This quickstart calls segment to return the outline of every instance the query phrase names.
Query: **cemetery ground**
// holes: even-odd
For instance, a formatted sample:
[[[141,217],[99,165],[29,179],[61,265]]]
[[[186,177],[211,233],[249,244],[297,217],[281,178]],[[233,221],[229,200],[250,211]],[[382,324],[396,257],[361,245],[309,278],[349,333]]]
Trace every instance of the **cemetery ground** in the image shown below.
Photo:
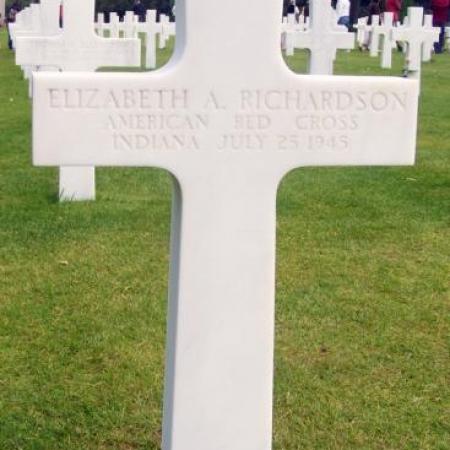
[[[424,66],[417,166],[410,168],[350,168],[298,170],[285,177],[278,194],[278,219],[276,351],[274,450],[365,450],[386,449],[448,450],[450,439],[450,298],[449,294],[450,252],[450,55],[440,55]],[[105,450],[158,449],[160,444],[171,192],[171,179],[164,171],[145,169],[98,169],[98,201],[90,203],[59,204],[57,200],[57,169],[32,168],[30,154],[31,109],[26,84],[1,36],[0,63],[0,450]],[[339,55],[336,73],[373,74],[395,74],[400,72],[400,57],[391,72],[378,69],[378,61],[356,51]],[[305,65],[304,53],[297,53],[288,63],[297,69]],[[161,65],[169,56],[168,50],[159,54]]]

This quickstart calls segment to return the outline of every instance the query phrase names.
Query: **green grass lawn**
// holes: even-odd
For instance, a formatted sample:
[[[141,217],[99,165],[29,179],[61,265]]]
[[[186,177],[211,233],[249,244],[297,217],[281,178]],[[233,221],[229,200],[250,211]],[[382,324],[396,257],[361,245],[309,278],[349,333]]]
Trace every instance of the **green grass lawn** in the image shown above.
[[[409,168],[345,168],[297,170],[284,179],[278,197],[278,236],[274,450],[448,450],[450,446],[450,302],[449,290],[450,256],[450,55],[440,55],[424,66],[417,166]],[[159,170],[127,169],[98,169],[98,200],[94,203],[60,205],[57,201],[57,170],[30,166],[30,107],[26,85],[1,34],[0,61],[0,450],[156,450],[160,446],[171,186],[169,175]],[[393,72],[384,72],[366,53],[340,53],[336,73],[373,74],[398,74],[402,66],[397,54]],[[299,53],[288,63],[297,70],[305,66],[305,54]],[[169,50],[159,56],[160,64],[168,58]]]

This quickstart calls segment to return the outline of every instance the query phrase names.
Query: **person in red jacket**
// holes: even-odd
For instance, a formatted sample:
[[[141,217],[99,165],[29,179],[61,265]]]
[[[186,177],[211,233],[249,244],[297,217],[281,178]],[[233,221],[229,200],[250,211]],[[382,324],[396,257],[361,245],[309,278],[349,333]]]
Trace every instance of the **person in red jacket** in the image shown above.
[[[401,21],[400,20],[400,14],[402,7],[402,0],[386,0],[385,7],[385,11],[393,13],[394,19],[393,17],[394,23]]]
[[[441,32],[439,38],[439,42],[435,43],[434,47],[436,53],[441,53],[444,51],[445,41],[445,26],[448,18],[450,1],[448,0],[433,0],[431,5],[433,13],[433,26],[441,28]]]

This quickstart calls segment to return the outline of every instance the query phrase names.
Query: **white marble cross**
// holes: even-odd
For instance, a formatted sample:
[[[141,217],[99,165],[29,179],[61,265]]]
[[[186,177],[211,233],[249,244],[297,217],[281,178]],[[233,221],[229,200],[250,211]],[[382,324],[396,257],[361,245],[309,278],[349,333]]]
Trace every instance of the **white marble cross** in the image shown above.
[[[428,31],[427,38],[424,42],[422,52],[422,62],[428,62],[431,60],[434,49],[434,43],[439,41],[440,29],[439,27],[433,27],[433,14],[428,14],[424,16],[424,29]]]
[[[366,43],[366,35],[368,31],[368,17],[361,17],[363,18],[359,18],[357,23],[356,30],[357,28],[356,40],[358,44],[359,47],[363,47]]]
[[[39,34],[41,29],[40,8],[40,4],[33,3],[27,8],[20,13],[23,14],[23,20],[21,26],[14,28],[12,33],[13,47],[15,50],[16,46],[17,38],[25,36],[34,36]]]
[[[39,36],[55,36],[61,32],[60,23],[60,12],[61,0],[40,0],[40,16],[41,24]],[[46,66],[42,64],[35,68],[37,70],[58,70],[58,67],[54,66]],[[29,77],[29,95],[31,99],[33,94],[32,79],[33,78]],[[16,45],[20,46],[21,39],[19,39]]]
[[[8,28],[14,49],[15,47],[16,34],[20,31],[29,29],[31,26],[30,22],[31,20],[31,7],[26,7],[16,15],[16,22],[9,24]],[[21,67],[25,79],[29,79],[31,75],[31,69],[24,66]]]
[[[123,21],[124,37],[127,38],[137,38],[137,27],[136,27],[138,19],[135,15],[133,11],[126,11]]]
[[[417,123],[418,81],[399,78],[295,75],[285,64],[280,51],[281,2],[270,0],[178,0],[177,5],[177,39],[174,59],[160,70],[144,74],[35,73],[33,157],[36,166],[79,165],[160,167],[172,173],[174,181],[168,332],[163,434],[163,450],[267,450],[271,449],[274,340],[276,212],[277,189],[283,176],[297,167],[334,166],[410,165],[414,163]]]
[[[103,12],[101,12],[97,14],[96,30],[98,34],[100,37],[104,37],[105,33],[105,29],[107,28],[105,21],[105,13]]]
[[[329,75],[333,74],[333,66],[338,49],[353,49],[355,38],[353,33],[348,33],[347,28],[336,24],[336,19],[335,12],[328,1],[320,0],[314,0],[310,6],[310,26],[308,30],[304,32],[299,32],[294,35],[294,44],[295,48],[304,48],[309,49],[310,53],[309,70],[310,74],[317,74]]]
[[[46,36],[51,36],[57,34],[61,31],[60,24],[60,10],[61,0],[40,0],[41,12],[41,35]]]
[[[383,14],[382,23],[379,25],[374,27],[372,33],[373,36],[378,36],[377,40],[379,46],[379,38],[382,37],[381,64],[382,68],[392,68],[392,54],[393,44],[396,42],[392,40],[392,30],[394,26],[393,21],[394,16],[392,12],[386,12]]]
[[[109,27],[110,29],[110,37],[113,38],[119,38],[120,36],[120,21],[119,17],[117,13],[112,12],[109,17],[110,21]]]
[[[165,49],[168,41],[170,37],[175,36],[176,31],[175,24],[174,22],[171,22],[169,17],[165,15],[161,14],[160,17],[160,22],[162,27],[162,31],[159,35],[159,49]]]
[[[20,37],[32,37],[34,38],[46,36],[53,36],[58,34],[61,30],[59,24],[59,17],[61,0],[41,0],[40,4],[35,4],[39,9],[39,13],[37,17],[39,18],[39,24],[35,25],[33,33],[17,36]],[[18,53],[22,51],[20,47],[25,41],[18,39],[17,41],[16,50]]]
[[[404,22],[404,26],[395,28],[392,31],[394,40],[407,42],[406,59],[406,67],[409,74],[412,78],[420,79],[420,74],[422,58],[422,51],[424,43],[430,38],[430,34],[434,36],[435,32],[434,29],[430,30],[423,26],[423,8],[415,7],[410,7],[408,10],[408,15]]]
[[[17,50],[17,38],[27,36],[38,36],[41,31],[40,4],[36,4],[34,3],[20,12],[18,15],[22,19],[15,24],[11,24],[9,28],[10,28],[11,37],[14,50]],[[21,68],[23,72],[24,79],[29,80],[29,96],[31,97],[32,93],[31,78],[31,72],[37,68],[31,65],[22,65]],[[16,21],[18,20],[16,16]]]
[[[297,32],[302,32],[297,22],[295,14],[290,14],[286,16],[286,21],[283,26],[284,32],[284,42],[285,52],[287,56],[294,56],[294,34]]]
[[[147,10],[146,14],[146,18],[145,22],[138,22],[136,25],[138,32],[145,34],[146,38],[146,57],[145,66],[146,68],[155,69],[156,67],[156,48],[157,44],[156,39],[157,34],[162,34],[162,24],[159,22],[157,22],[157,10]]]
[[[379,15],[372,15],[371,18],[370,34],[369,53],[371,57],[377,57],[378,55],[380,44],[380,35],[377,31],[377,29],[381,26],[380,17]]]
[[[140,66],[140,41],[136,39],[104,39],[94,33],[94,0],[65,0],[64,7],[64,28],[62,33],[56,36],[28,38],[18,38],[19,43],[16,54],[16,63],[22,65],[43,66],[55,66],[64,71],[94,71],[101,66]],[[60,167],[60,200],[95,200],[95,169],[91,167]],[[56,127],[53,134],[58,133]]]

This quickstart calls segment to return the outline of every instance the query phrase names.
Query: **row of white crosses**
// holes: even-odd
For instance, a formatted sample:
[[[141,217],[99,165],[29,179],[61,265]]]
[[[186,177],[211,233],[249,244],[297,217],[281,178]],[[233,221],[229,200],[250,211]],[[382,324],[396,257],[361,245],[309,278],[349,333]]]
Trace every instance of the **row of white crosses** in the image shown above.
[[[156,48],[162,49],[166,48],[167,42],[170,37],[175,36],[175,23],[170,21],[169,17],[161,14],[159,23],[157,20],[157,14],[156,10],[147,10],[144,22],[140,22],[138,17],[131,11],[126,12],[124,19],[121,23],[117,13],[110,13],[108,24],[105,20],[105,14],[100,12],[97,16],[96,29],[98,34],[103,37],[106,35],[117,38],[121,36],[132,38],[136,38],[140,34],[145,35],[145,46],[146,50],[145,63],[145,67],[151,69],[156,69]]]
[[[382,20],[377,24],[376,19],[372,32],[372,38],[370,44],[370,56],[377,57],[379,52],[379,39],[382,38],[381,57],[381,67],[389,70],[392,66],[392,50],[396,48],[397,44],[394,38],[392,31],[394,27],[394,14],[389,12],[383,13]]]
[[[282,48],[285,52],[288,57],[294,55],[294,34],[307,31],[309,28],[309,17],[305,17],[304,15],[289,14],[289,15],[283,17],[282,24]]]
[[[412,7],[408,9],[407,23],[400,27],[397,27],[392,30],[392,38],[396,41],[402,41],[406,46],[406,64],[405,68],[407,72],[408,77],[420,80],[421,76],[421,66],[423,58],[424,50],[426,51],[426,45],[432,45],[439,40],[440,29],[432,26],[432,22],[424,25],[424,15],[423,8]]]
[[[43,25],[41,21],[41,9],[39,4],[31,4],[29,7],[25,8],[17,14],[15,23],[9,25],[10,34],[13,48],[16,49],[17,37],[28,36],[35,36],[43,32]],[[36,68],[31,66],[23,65],[22,68],[25,79],[30,79],[32,70]],[[29,90],[31,95],[31,79],[30,82],[30,86]]]
[[[415,158],[419,90],[418,81],[394,77],[357,77],[298,75],[288,69],[280,55],[281,2],[272,0],[177,0],[177,34],[175,58],[160,70],[143,74],[87,73],[35,73],[33,156],[36,166],[118,166],[163,168],[173,175],[174,184],[163,432],[162,450],[270,450],[272,442],[276,226],[276,197],[281,178],[295,168],[321,166],[361,166],[412,165]],[[84,15],[84,1],[75,0],[72,14]],[[308,44],[321,58],[329,58],[319,45]],[[308,38],[324,36],[330,31],[324,26]],[[321,0],[312,0],[314,12]],[[310,26],[320,24],[320,16]],[[169,127],[175,117],[176,128]]]
[[[145,57],[145,67],[151,69],[155,69],[157,65],[156,55],[157,53],[157,37],[159,36],[160,45],[166,45],[166,42],[164,38],[165,35],[163,31],[163,21],[157,22],[157,10],[146,10],[145,22],[138,22],[136,26],[138,33],[145,34],[145,46],[146,50]]]
[[[381,51],[381,68],[392,68],[392,49],[397,47],[397,42],[403,44],[406,60],[406,70],[409,77],[420,78],[420,74],[421,62],[425,62],[430,61],[434,43],[439,39],[439,28],[433,27],[432,19],[432,15],[424,15],[423,8],[412,7],[408,9],[408,15],[404,20],[404,24],[393,24],[393,13],[385,12],[381,17],[377,15],[371,17],[371,25],[368,25],[368,17],[359,19],[357,27],[357,42],[361,46],[368,42],[370,51],[370,56],[377,57],[380,52],[380,41],[382,38]]]
[[[59,14],[60,0],[42,0],[41,4],[33,4],[29,7],[18,13],[17,18],[19,18],[19,28],[13,29],[14,40],[13,41],[16,52],[21,44],[21,38],[27,37],[30,38],[36,38],[42,36],[52,36],[60,33],[59,20]],[[38,64],[40,65],[21,64],[24,73],[24,77],[29,80],[29,93],[32,97],[32,88],[31,71],[45,68],[47,70],[56,70],[50,65]],[[21,20],[22,14],[26,18],[24,22]]]
[[[59,33],[51,36],[17,37],[16,64],[21,65],[40,67],[52,66],[62,71],[81,72],[93,72],[101,66],[140,67],[140,41],[136,39],[104,39],[94,33],[94,14],[95,0],[64,0],[64,29]],[[61,200],[95,200],[95,167],[65,167],[60,167],[59,194]],[[59,1],[51,0],[41,0],[41,7],[45,8],[57,5]],[[60,131],[55,127],[54,135]]]
[[[40,6],[37,4],[32,4],[25,8],[16,15],[16,19],[15,23],[9,24],[9,31],[13,46],[15,49],[16,41],[17,36],[25,36],[34,34],[39,33],[41,28],[40,19]]]
[[[309,64],[309,74],[318,75],[329,75],[333,74],[333,67],[337,54],[337,49],[349,50],[353,49],[355,44],[355,38],[354,34],[348,32],[346,27],[337,24],[336,14],[330,3],[325,1],[315,1],[310,6],[310,16],[309,20],[300,20],[298,23],[294,14],[288,16],[283,21],[282,27],[283,33],[283,38],[282,43],[288,57],[294,55],[294,49],[308,49],[310,53]]]

